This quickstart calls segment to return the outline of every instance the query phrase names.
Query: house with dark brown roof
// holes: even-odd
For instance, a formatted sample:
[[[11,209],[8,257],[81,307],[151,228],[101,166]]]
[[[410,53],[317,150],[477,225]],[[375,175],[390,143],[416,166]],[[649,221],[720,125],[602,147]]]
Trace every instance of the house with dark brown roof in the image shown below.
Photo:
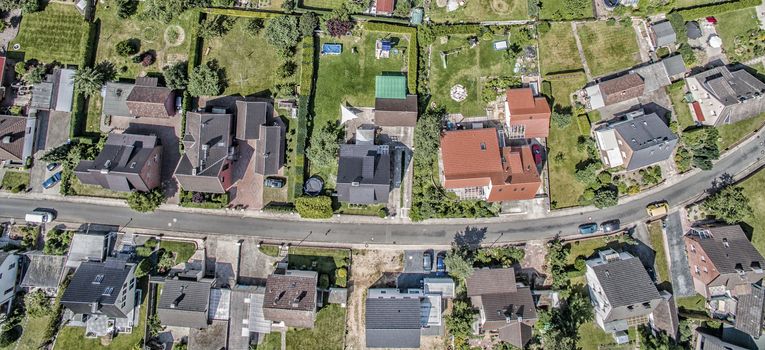
[[[644,80],[638,73],[632,73],[608,80],[586,88],[585,90],[587,97],[589,108],[595,110],[607,106],[637,98],[643,95],[645,91],[645,85]]]
[[[267,102],[236,101],[237,110],[236,119],[236,139],[243,142],[253,143],[255,150],[254,169],[255,173],[268,176],[278,174],[284,163],[286,131],[286,127],[284,123],[278,116],[274,116],[272,103]]]
[[[376,95],[375,104],[374,121],[377,126],[406,127],[412,127],[416,126],[418,114],[418,104],[417,95],[407,94],[406,77],[398,75],[385,75],[376,77]],[[391,7],[394,1],[390,0]]]
[[[145,192],[156,188],[161,184],[162,146],[158,137],[154,135],[120,134],[110,133],[102,150],[95,160],[82,160],[74,170],[76,177],[84,184],[97,185],[110,190],[121,192],[140,191]]]
[[[534,96],[532,88],[516,88],[514,89],[508,89],[506,93],[505,110],[505,123],[508,129],[508,137],[512,139],[515,138],[543,138],[548,137],[551,113],[550,107],[545,97],[541,96]]]
[[[115,82],[109,82],[106,84],[102,114],[111,116],[136,117],[167,118],[176,115],[175,104],[175,95],[174,91],[166,87],[162,87],[158,86],[158,78],[148,77],[140,77],[135,79],[135,84]]]
[[[695,290],[707,299],[707,305],[714,316],[726,318],[734,318],[736,328],[758,338],[762,325],[763,301],[765,297],[762,286],[762,280],[765,275],[765,259],[750,242],[741,227],[737,225],[694,227],[684,237],[686,252]]]
[[[233,143],[234,136],[233,127],[233,118],[231,114],[202,113],[198,112],[188,112],[186,116],[186,134],[182,139],[185,151],[175,170],[174,175],[181,187],[187,191],[210,193],[225,193],[236,182],[232,178],[233,162],[235,151]]]
[[[24,164],[25,160],[33,155],[34,151],[36,135],[37,119],[33,112],[28,117],[18,116],[0,115],[0,165],[15,165],[19,166]]]
[[[537,319],[537,314],[532,294],[529,287],[517,282],[515,278],[514,268],[503,268],[501,269],[477,269],[466,279],[467,289],[467,295],[471,300],[471,304],[479,310],[480,331],[496,335],[499,339],[519,348],[524,348],[531,338],[533,331],[533,326]]]
[[[288,327],[307,328],[313,328],[317,309],[317,293],[318,273],[314,271],[286,270],[283,275],[275,273],[268,276],[263,304],[263,313],[266,320]]]
[[[448,131],[443,134],[440,147],[441,165],[440,173],[443,186],[464,199],[480,199],[492,202],[519,200],[526,200],[534,198],[541,185],[540,177],[529,145],[524,143],[519,145],[506,145],[496,129],[492,128]]]

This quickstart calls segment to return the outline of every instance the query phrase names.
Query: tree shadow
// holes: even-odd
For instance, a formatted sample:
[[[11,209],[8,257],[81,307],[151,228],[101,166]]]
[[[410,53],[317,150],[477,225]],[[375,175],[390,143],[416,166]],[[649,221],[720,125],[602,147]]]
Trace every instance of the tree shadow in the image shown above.
[[[455,234],[453,244],[454,245],[459,248],[465,248],[473,250],[479,248],[486,236],[487,228],[485,227],[481,228],[468,226],[464,231],[458,232]]]

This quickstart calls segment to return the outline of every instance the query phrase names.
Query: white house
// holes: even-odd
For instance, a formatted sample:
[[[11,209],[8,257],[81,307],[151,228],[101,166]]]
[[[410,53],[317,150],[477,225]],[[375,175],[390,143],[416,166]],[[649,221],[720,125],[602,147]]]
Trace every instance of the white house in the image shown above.
[[[0,261],[2,262],[0,265],[0,313],[6,314],[11,311],[15,294],[19,272],[19,268],[20,256],[15,254],[15,252],[0,252]]]

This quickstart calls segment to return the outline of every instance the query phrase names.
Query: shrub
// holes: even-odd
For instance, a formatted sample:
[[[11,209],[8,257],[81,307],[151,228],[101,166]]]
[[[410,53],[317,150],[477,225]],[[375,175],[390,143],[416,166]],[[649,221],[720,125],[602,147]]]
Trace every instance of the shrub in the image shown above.
[[[266,39],[270,44],[278,49],[286,49],[294,47],[297,43],[300,35],[298,28],[297,18],[292,16],[280,16],[268,20],[265,27],[266,33]]]
[[[131,209],[140,212],[152,212],[158,208],[161,204],[165,202],[166,198],[162,192],[161,187],[148,192],[141,192],[135,191],[130,193],[127,198],[127,203]]]
[[[295,208],[302,218],[323,219],[331,218],[333,213],[331,197],[325,196],[318,196],[314,197],[302,196],[295,199]]]
[[[342,20],[337,18],[333,18],[326,22],[327,30],[330,35],[334,37],[340,37],[348,34],[353,29],[354,23],[349,20]]]
[[[145,258],[136,266],[135,275],[136,278],[141,278],[147,275],[148,275],[152,268],[150,259],[146,258]]]
[[[219,71],[209,62],[206,64],[195,67],[190,76],[189,75],[188,90],[189,94],[196,97],[201,96],[214,96],[219,94],[223,88],[223,83]]]
[[[325,289],[329,288],[329,276],[326,274],[321,274],[319,280],[319,282],[318,287],[321,289]]]
[[[72,236],[71,232],[58,229],[54,228],[49,231],[46,235],[46,239],[43,252],[48,255],[63,255],[67,253]]]
[[[335,283],[338,287],[345,288],[347,285],[347,269],[345,268],[339,268],[335,270]]]
[[[595,193],[595,197],[592,203],[597,207],[602,209],[603,208],[614,206],[618,204],[618,194],[616,189],[611,188],[608,187],[599,189]]]
[[[25,310],[28,315],[32,317],[41,317],[46,316],[51,314],[53,310],[51,307],[50,301],[43,291],[39,289],[35,291],[28,294],[24,297],[25,306]]]
[[[163,76],[165,81],[165,85],[169,88],[175,90],[182,90],[186,88],[188,84],[188,73],[187,62],[183,61],[184,62],[179,62],[167,67],[163,71]]]
[[[257,37],[259,33],[264,27],[264,23],[263,19],[259,18],[253,18],[248,20],[246,25],[245,28],[246,33],[253,37]]]
[[[575,260],[574,266],[577,271],[584,271],[586,268],[586,261],[584,257],[580,256],[578,256]]]
[[[116,51],[120,56],[127,57],[136,54],[140,49],[137,43],[137,39],[127,39],[117,43],[116,47]]]
[[[315,12],[304,12],[301,16],[300,15],[298,29],[301,35],[305,37],[313,35],[314,30],[318,27],[319,23],[319,19]]]
[[[126,19],[132,16],[137,10],[138,4],[138,0],[117,0],[117,14],[118,18],[122,19]]]

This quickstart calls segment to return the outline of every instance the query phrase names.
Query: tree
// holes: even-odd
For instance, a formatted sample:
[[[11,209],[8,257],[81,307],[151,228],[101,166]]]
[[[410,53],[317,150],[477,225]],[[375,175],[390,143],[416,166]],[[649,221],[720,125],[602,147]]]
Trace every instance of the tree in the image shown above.
[[[333,213],[332,202],[331,198],[328,196],[317,196],[313,197],[305,196],[300,196],[295,201],[295,207],[301,218],[320,219],[324,219],[331,218]]]
[[[136,278],[141,278],[147,275],[148,275],[152,268],[150,259],[148,258],[143,258],[140,263],[136,266],[135,275]]]
[[[39,0],[21,0],[21,5],[22,13],[26,14],[36,12],[40,10],[40,4]]]
[[[601,167],[597,162],[593,162],[589,161],[583,166],[577,167],[575,174],[575,178],[579,181],[585,184],[590,184],[596,181],[598,172]]]
[[[264,23],[263,19],[257,18],[253,18],[248,20],[246,26],[245,25],[245,30],[249,35],[253,37],[257,37],[262,29],[264,28]]]
[[[164,328],[161,323],[157,314],[156,313],[151,316],[147,317],[147,324],[146,326],[151,336],[152,337],[156,337],[163,329]]]
[[[127,57],[136,54],[140,48],[137,39],[127,39],[117,43],[116,47],[116,51],[119,56]]]
[[[297,18],[293,16],[279,16],[268,20],[265,27],[266,33],[265,31],[266,40],[273,46],[278,49],[283,50],[296,46],[300,35],[298,28]]]
[[[334,37],[339,37],[347,35],[354,27],[354,23],[350,20],[343,20],[336,18],[328,19],[326,23],[328,33]]]
[[[547,264],[550,270],[552,279],[552,288],[558,290],[568,285],[568,280],[566,276],[566,268],[569,251],[568,247],[563,244],[559,237],[557,237],[551,241],[546,258]]]
[[[345,288],[347,285],[347,269],[343,267],[335,270],[335,283],[338,287]]]
[[[66,254],[71,240],[72,234],[70,231],[65,231],[57,228],[53,228],[46,234],[46,238],[43,252],[48,255],[62,255]]]
[[[210,2],[206,0],[147,0],[144,4],[144,11],[141,15],[145,18],[153,19],[164,23],[168,23],[177,15],[181,14],[187,9],[198,6],[200,7],[204,7]]]
[[[186,61],[182,61],[166,67],[163,71],[163,76],[165,81],[165,85],[169,88],[175,90],[182,90],[187,88],[188,82],[188,74],[187,63]]]
[[[329,123],[322,128],[312,133],[309,146],[306,151],[306,155],[310,162],[315,165],[323,165],[335,163],[339,150],[340,130],[331,124]]]
[[[117,17],[121,19],[126,19],[130,17],[136,13],[138,5],[138,0],[117,0]]]
[[[52,313],[51,303],[49,299],[42,290],[37,290],[27,294],[24,298],[25,310],[28,315],[32,317],[41,317],[49,315]]]
[[[158,208],[161,204],[165,202],[166,198],[162,192],[161,187],[147,192],[132,191],[127,198],[127,203],[131,209],[140,212],[152,212]]]
[[[326,274],[321,274],[319,278],[319,282],[318,285],[319,289],[325,290],[329,288],[330,283],[329,280],[329,276]]]
[[[175,254],[171,251],[162,249],[159,256],[159,260],[157,263],[157,269],[162,273],[166,272],[172,268],[176,263]]]
[[[37,65],[30,67],[24,76],[24,80],[28,82],[28,83],[37,84],[43,81],[45,77],[46,71],[44,64],[37,64]]]
[[[400,1],[396,1],[394,12],[394,16],[399,17],[408,17],[411,11],[413,5],[411,0],[398,0]]]
[[[570,113],[566,113],[560,112],[553,110],[551,113],[551,118],[554,125],[561,129],[562,129],[570,125],[572,119],[572,115]]]
[[[604,187],[599,189],[595,192],[595,196],[593,202],[594,205],[599,208],[604,208],[614,206],[618,204],[618,194],[615,188],[608,186],[610,187]]]
[[[319,20],[318,16],[313,12],[309,11],[302,14],[299,19],[299,25],[298,29],[300,33],[300,35],[305,37],[309,37],[313,35],[314,31],[319,25]]]
[[[219,72],[214,65],[209,62],[206,64],[195,67],[189,78],[187,90],[191,96],[212,96],[220,94],[223,87],[223,83]]]
[[[202,22],[199,27],[198,34],[200,37],[204,38],[221,37],[228,33],[235,23],[235,18],[226,16],[219,15],[212,18],[210,18]]]
[[[472,337],[472,326],[476,312],[467,301],[459,300],[455,300],[454,303],[452,313],[446,317],[446,325],[449,334],[453,336],[456,348],[460,348],[466,345],[468,340]]]
[[[708,214],[713,216],[730,224],[740,223],[746,218],[754,214],[748,198],[744,193],[743,187],[737,186],[726,186],[725,188],[707,198],[702,205],[702,209]]]
[[[82,94],[87,97],[93,96],[99,94],[101,89],[105,82],[104,74],[92,67],[84,67],[77,70],[74,75],[73,78],[75,88]]]
[[[450,250],[444,259],[444,263],[446,268],[449,272],[452,277],[458,280],[458,283],[464,283],[467,278],[473,273],[473,267],[472,262],[467,260],[464,256],[454,249]]]
[[[16,74],[17,75],[22,76],[27,73],[26,63],[23,61],[18,61],[14,66],[14,70]]]

